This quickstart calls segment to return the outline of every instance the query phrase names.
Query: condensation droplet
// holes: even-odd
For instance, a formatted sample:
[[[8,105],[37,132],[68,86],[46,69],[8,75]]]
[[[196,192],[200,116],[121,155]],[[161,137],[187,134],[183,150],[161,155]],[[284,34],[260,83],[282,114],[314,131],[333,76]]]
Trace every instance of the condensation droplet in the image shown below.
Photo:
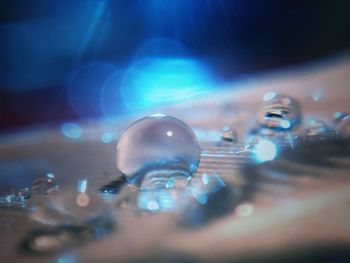
[[[232,127],[228,126],[224,126],[222,130],[222,134],[221,137],[223,141],[230,142],[237,142],[237,134],[236,132]]]
[[[330,129],[323,120],[317,120],[313,119],[308,122],[307,127],[306,134],[309,136],[322,135],[327,133],[331,130]]]
[[[59,186],[57,184],[55,179],[55,175],[52,173],[48,173],[44,176],[42,176],[37,178],[33,181],[31,190],[33,195],[41,196],[43,195],[47,195],[54,191],[58,190]]]
[[[271,129],[282,130],[289,130],[293,128],[300,123],[301,119],[301,110],[298,102],[290,97],[279,95],[273,93],[272,95],[265,94],[264,98],[264,102],[257,114],[257,119],[261,125]]]
[[[349,137],[350,137],[350,115],[347,115],[342,119],[337,128],[337,132],[340,136]]]

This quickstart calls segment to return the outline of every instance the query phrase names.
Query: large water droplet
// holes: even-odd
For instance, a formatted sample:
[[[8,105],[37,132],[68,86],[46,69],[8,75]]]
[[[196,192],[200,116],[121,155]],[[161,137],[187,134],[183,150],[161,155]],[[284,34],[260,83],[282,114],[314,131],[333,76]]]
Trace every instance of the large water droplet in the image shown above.
[[[264,97],[264,103],[261,108],[258,112],[257,118],[260,124],[271,129],[284,130],[289,130],[293,128],[300,123],[301,117],[301,112],[299,104],[297,101],[289,97],[281,95],[277,95],[274,93],[267,93]]]
[[[106,220],[110,220],[110,211],[107,205],[96,194],[87,192],[78,192],[74,189],[68,188],[66,189],[51,193],[41,206],[37,208],[35,212],[31,214],[31,218],[41,223],[56,226],[81,226],[95,221]]]
[[[161,114],[156,114],[139,120],[132,124],[121,136],[118,142],[117,147],[116,164],[118,169],[129,183],[140,185],[143,179],[145,179],[144,187],[147,182],[153,182],[156,188],[162,187],[167,188],[168,181],[179,181],[180,177],[186,180],[190,178],[198,166],[200,154],[200,148],[196,137],[191,128],[181,121],[175,118]],[[146,188],[149,188],[149,183]]]

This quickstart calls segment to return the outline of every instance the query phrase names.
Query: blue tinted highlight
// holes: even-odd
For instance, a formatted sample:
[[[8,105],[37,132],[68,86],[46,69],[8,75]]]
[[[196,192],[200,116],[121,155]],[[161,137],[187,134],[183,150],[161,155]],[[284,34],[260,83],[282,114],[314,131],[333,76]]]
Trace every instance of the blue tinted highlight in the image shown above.
[[[61,126],[61,133],[65,136],[69,138],[75,139],[79,139],[81,136],[82,130],[79,125],[72,123],[66,123]]]
[[[77,192],[84,193],[86,192],[87,188],[87,180],[85,179],[83,180],[79,180],[77,184]]]
[[[284,129],[289,129],[291,126],[291,122],[287,120],[282,120],[280,123],[281,127]]]
[[[206,94],[210,90],[212,82],[206,69],[199,63],[187,58],[151,58],[140,60],[127,69],[122,81],[121,94],[124,104],[128,110],[140,110],[160,104],[188,100],[196,96]]]
[[[111,143],[114,137],[112,133],[106,132],[102,134],[101,137],[102,142],[106,144]]]

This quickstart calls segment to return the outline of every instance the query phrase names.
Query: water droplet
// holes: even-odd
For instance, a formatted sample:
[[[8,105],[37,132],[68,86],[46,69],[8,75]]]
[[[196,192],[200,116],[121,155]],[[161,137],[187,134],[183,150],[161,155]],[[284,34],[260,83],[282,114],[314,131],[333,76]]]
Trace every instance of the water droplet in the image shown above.
[[[57,184],[55,179],[55,175],[52,173],[48,173],[44,176],[38,177],[33,181],[31,191],[32,189],[32,194],[35,196],[40,196],[47,195],[54,191],[58,190],[59,186]]]
[[[339,124],[343,119],[343,118],[347,116],[348,115],[342,112],[335,112],[333,115],[333,121],[337,124]]]
[[[326,124],[324,121],[320,120],[315,120],[313,119],[308,122],[306,134],[309,136],[321,135],[326,133],[330,131],[330,129]]]
[[[49,225],[60,226],[64,225],[71,226],[78,226],[103,219],[109,220],[110,214],[107,204],[104,203],[103,200],[96,195],[87,191],[83,192],[78,192],[70,188],[51,193],[46,200],[45,199],[43,204],[37,208],[35,212],[30,215],[33,220]]]
[[[272,95],[267,96],[266,93],[266,99],[264,95],[264,104],[258,112],[257,118],[260,124],[271,129],[282,130],[288,130],[293,128],[300,123],[301,117],[301,112],[299,104],[297,101],[289,97],[281,95],[276,95],[272,96]]]
[[[224,126],[222,130],[222,134],[221,136],[224,141],[231,142],[237,142],[237,134],[233,128],[229,126]]]
[[[6,196],[6,202],[11,203],[16,203],[23,202],[30,198],[32,194],[31,190],[28,188],[24,188],[19,190],[15,193],[12,193]]]
[[[350,115],[346,115],[348,116],[343,117],[342,121],[339,124],[337,130],[338,134],[342,136],[349,137],[350,135]]]
[[[200,152],[200,148],[196,137],[191,128],[181,121],[175,118],[161,114],[158,114],[143,118],[129,126],[127,130],[122,134],[118,142],[117,147],[116,164],[118,169],[129,183],[139,185],[144,180],[143,187],[148,188],[153,184],[155,188],[167,188],[169,185],[168,181],[183,182],[191,178],[194,171],[196,171],[199,162]]]
[[[312,96],[313,100],[317,102],[320,101],[321,97],[322,99],[322,91],[318,90],[312,92]]]

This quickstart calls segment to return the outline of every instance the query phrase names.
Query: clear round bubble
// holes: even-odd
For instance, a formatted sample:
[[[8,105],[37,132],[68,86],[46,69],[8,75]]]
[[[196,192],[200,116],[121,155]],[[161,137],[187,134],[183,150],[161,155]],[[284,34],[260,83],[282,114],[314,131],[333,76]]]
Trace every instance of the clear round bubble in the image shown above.
[[[156,188],[168,188],[170,181],[180,181],[176,178],[185,178],[189,179],[196,170],[199,162],[200,154],[200,147],[197,139],[190,127],[183,122],[175,118],[161,114],[157,114],[140,119],[127,128],[121,136],[118,142],[117,147],[116,163],[117,167],[127,181],[132,184],[140,185],[143,180],[148,181],[143,185],[148,188],[154,183]]]
[[[296,125],[300,123],[301,119],[301,111],[299,103],[295,100],[287,96],[282,95],[278,95],[272,92],[269,92],[263,97],[264,103],[258,112],[257,118],[261,125],[271,129],[282,130],[288,130],[293,129]]]

